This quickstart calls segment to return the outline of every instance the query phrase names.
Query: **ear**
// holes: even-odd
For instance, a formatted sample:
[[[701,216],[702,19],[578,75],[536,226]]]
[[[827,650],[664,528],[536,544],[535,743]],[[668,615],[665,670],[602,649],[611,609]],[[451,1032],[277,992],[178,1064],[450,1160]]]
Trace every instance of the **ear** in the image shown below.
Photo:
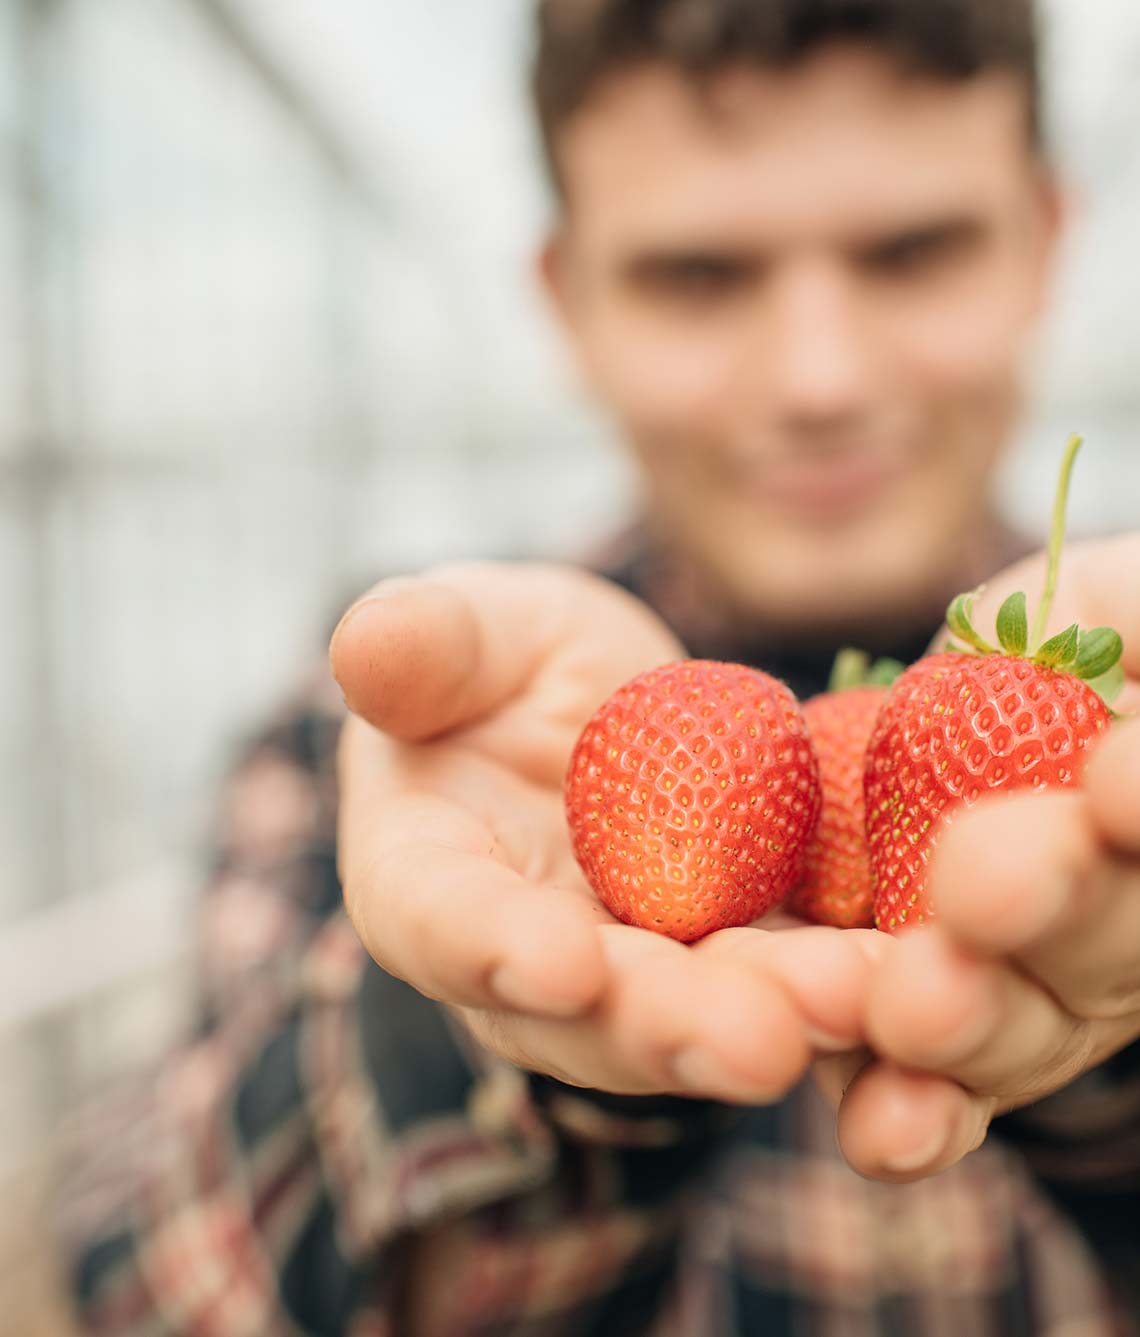
[[[556,228],[548,236],[537,257],[536,268],[540,286],[545,294],[557,323],[560,327],[571,361],[584,387],[593,387],[594,379],[587,328],[581,293],[576,281],[569,241],[564,231]]]
[[[1045,164],[1041,169],[1036,187],[1039,224],[1037,256],[1038,260],[1034,306],[1034,314],[1040,314],[1047,308],[1051,295],[1051,289],[1062,245],[1068,232],[1074,202],[1053,169]]]
[[[561,229],[555,228],[547,236],[536,258],[536,270],[540,285],[553,311],[566,333],[573,334],[573,321],[571,309],[569,277],[567,271],[568,263],[566,239]]]

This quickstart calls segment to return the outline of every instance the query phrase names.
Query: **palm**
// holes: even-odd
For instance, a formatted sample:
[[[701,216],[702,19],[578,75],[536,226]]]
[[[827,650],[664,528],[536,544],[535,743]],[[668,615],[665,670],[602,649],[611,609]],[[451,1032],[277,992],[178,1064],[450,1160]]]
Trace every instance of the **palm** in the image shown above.
[[[350,724],[343,751],[342,858],[350,912],[376,960],[429,994],[460,1007],[481,1039],[492,1029],[500,1052],[528,1065],[615,1090],[699,1088],[739,1099],[785,1088],[807,1062],[806,1028],[828,1031],[838,1045],[855,1043],[864,964],[862,935],[807,928],[777,935],[746,929],[715,934],[694,950],[614,922],[590,892],[572,856],[562,806],[562,780],[575,741],[592,712],[629,677],[682,654],[676,639],[644,606],[596,579],[551,567],[482,567],[443,573],[449,594],[395,596],[337,635],[333,662],[351,705],[378,728]],[[718,1048],[717,1070],[687,1083],[671,1063],[677,1052],[711,1046]],[[514,1044],[503,1043],[503,1006],[513,1015]],[[581,1017],[577,1033],[563,1020],[542,1027],[537,1017]],[[400,650],[391,660],[377,650],[387,642]],[[382,850],[385,866],[401,874],[376,874]]]
[[[485,858],[515,872],[539,893],[556,895],[567,892],[594,902],[600,919],[604,915],[573,858],[566,833],[561,794],[561,774],[569,748],[559,758],[554,752],[529,774],[515,760],[526,745],[527,702],[521,701],[512,706],[509,719],[492,717],[477,729],[458,729],[440,741],[393,747],[387,757],[393,779],[405,786],[434,794],[466,820],[472,820],[488,835]],[[542,721],[552,736],[556,731],[551,721]],[[540,711],[532,704],[536,726],[541,719]]]
[[[457,821],[477,823],[488,838],[484,857],[507,866],[539,890],[571,892],[593,898],[571,854],[561,800],[563,779],[573,745],[590,715],[617,686],[644,669],[678,657],[682,650],[667,628],[643,606],[606,584],[556,569],[480,567],[482,581],[499,587],[500,608],[526,617],[529,643],[514,663],[508,659],[484,709],[430,739],[418,741],[372,740],[377,761],[382,760],[392,792],[435,795]],[[523,628],[517,626],[509,638],[519,644]]]

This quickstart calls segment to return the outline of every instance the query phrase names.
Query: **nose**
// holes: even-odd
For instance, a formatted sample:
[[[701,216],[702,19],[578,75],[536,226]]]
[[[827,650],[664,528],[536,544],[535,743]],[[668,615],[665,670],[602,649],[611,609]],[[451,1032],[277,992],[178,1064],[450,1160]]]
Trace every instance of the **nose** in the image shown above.
[[[873,347],[872,332],[861,308],[856,286],[840,267],[821,260],[800,263],[776,277],[757,316],[761,367],[754,367],[769,398],[768,409],[786,428],[817,431],[840,427],[860,418],[866,412],[872,395]]]

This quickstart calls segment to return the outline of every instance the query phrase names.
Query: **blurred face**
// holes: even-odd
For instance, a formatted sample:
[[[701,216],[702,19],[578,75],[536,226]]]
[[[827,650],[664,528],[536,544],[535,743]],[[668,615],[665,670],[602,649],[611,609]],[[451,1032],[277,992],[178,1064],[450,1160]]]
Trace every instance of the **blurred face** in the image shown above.
[[[785,624],[840,625],[918,611],[950,582],[987,522],[988,483],[1018,410],[1020,367],[1043,298],[1056,224],[1056,200],[1027,138],[1025,92],[1012,77],[994,73],[962,84],[907,76],[885,57],[858,49],[835,49],[790,72],[731,71],[702,92],[664,66],[616,76],[566,127],[558,147],[567,200],[560,234],[547,251],[545,271],[588,377],[642,463],[653,518],[737,609]]]

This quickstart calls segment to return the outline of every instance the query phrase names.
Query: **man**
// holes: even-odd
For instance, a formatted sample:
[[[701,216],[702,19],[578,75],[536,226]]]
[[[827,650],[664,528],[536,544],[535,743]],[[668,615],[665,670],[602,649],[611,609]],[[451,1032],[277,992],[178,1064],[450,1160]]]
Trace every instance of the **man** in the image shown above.
[[[560,808],[561,777],[578,729],[611,690],[634,673],[687,652],[753,661],[811,693],[845,641],[912,658],[932,639],[949,595],[994,573],[1023,551],[983,499],[1019,406],[1020,361],[1043,304],[1062,210],[1039,140],[1035,25],[1025,0],[655,0],[545,0],[535,90],[562,209],[541,270],[588,378],[643,464],[645,515],[604,579],[547,566],[466,566],[381,586],[345,615],[331,652],[353,718],[342,733],[338,804],[328,783],[338,719],[328,706],[281,723],[254,751],[235,785],[222,863],[203,917],[209,1024],[148,1100],[155,1148],[78,1269],[85,1315],[102,1332],[467,1334],[1107,1333],[1127,1330],[1140,1258],[1140,741],[1122,724],[1094,758],[1086,792],[1003,802],[955,826],[933,874],[940,924],[904,939],[791,926],[722,932],[693,949],[607,921],[573,866]],[[1140,674],[1140,538],[1072,550],[1057,611],[1121,629]],[[987,602],[1041,580],[1033,561],[993,580]],[[348,919],[335,913],[333,821]],[[839,1115],[803,1080],[811,1065]],[[247,962],[231,963],[238,914]]]

